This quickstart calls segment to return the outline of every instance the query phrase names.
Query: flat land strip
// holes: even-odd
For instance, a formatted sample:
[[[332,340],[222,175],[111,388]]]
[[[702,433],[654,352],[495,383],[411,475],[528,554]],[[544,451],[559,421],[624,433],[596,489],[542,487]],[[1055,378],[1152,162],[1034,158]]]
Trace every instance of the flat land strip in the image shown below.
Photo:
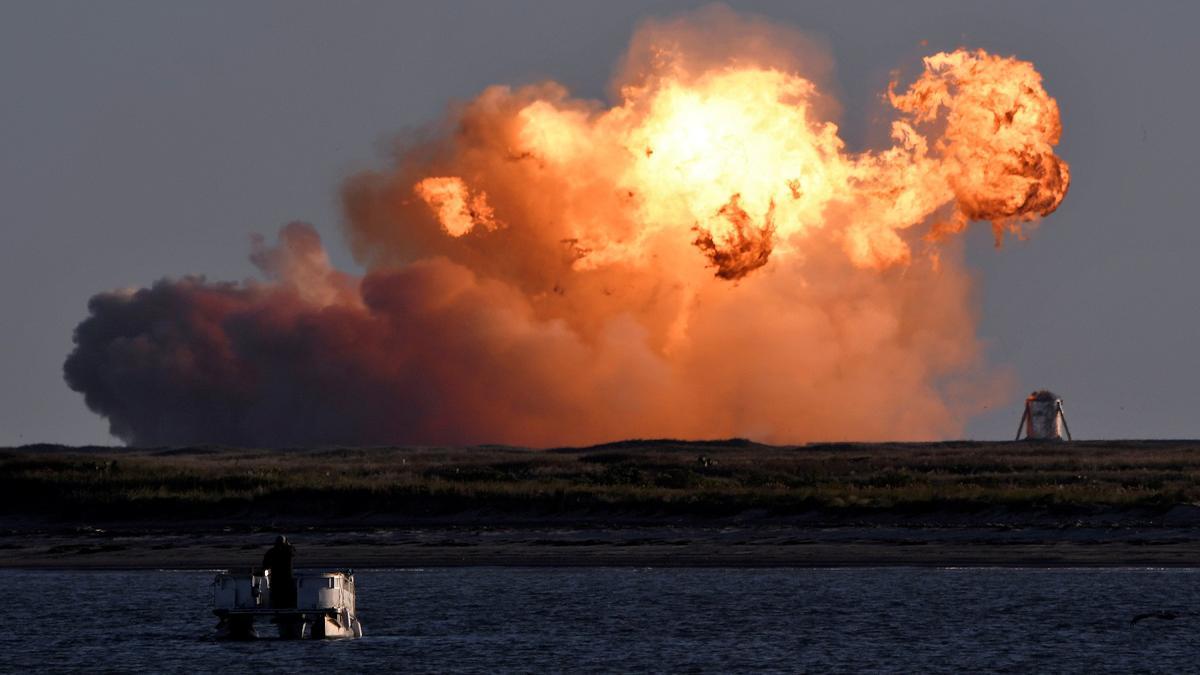
[[[726,566],[910,564],[926,565],[1200,565],[1200,478],[1200,441],[1117,441],[1058,443],[953,442],[771,446],[734,440],[709,442],[629,441],[592,447],[539,450],[503,447],[339,448],[262,450],[216,447],[119,449],[36,446],[0,450],[0,566],[90,568],[252,566],[275,532],[286,532],[301,548],[303,565],[322,566],[534,565],[705,565]]]

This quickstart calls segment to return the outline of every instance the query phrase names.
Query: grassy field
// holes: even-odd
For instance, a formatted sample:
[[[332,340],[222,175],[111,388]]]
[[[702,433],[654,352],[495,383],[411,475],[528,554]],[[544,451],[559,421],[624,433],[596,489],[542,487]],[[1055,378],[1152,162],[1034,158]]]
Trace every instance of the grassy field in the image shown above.
[[[1166,509],[1176,504],[1200,501],[1200,441],[1124,441],[1047,444],[983,442],[840,444],[776,447],[735,440],[722,442],[630,441],[589,448],[536,451],[502,447],[267,450],[216,448],[153,449],[69,448],[39,445],[0,451],[0,514],[70,519],[247,518],[282,514],[324,516],[375,514],[416,517],[479,513],[541,516],[561,514],[722,517],[753,511],[770,515],[971,512],[1000,507],[1013,511],[1058,510]]]

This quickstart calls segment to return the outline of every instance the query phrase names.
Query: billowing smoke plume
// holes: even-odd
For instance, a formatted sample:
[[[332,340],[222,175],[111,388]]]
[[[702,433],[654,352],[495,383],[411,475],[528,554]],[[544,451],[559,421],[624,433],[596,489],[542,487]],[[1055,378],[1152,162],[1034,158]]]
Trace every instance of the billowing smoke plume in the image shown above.
[[[1068,166],[1053,153],[1060,134],[1058,109],[1029,62],[963,50],[931,56],[908,87],[895,82],[885,100],[895,109],[891,148],[848,154],[830,117],[837,106],[817,86],[829,62],[802,37],[717,9],[639,30],[616,78],[612,106],[572,98],[562,86],[493,87],[454,111],[443,135],[399,152],[391,169],[353,177],[343,188],[347,236],[366,273],[358,278],[332,270],[313,228],[288,224],[274,246],[257,240],[252,258],[267,278],[261,283],[223,284],[190,278],[94,297],[65,366],[67,380],[125,441],[137,444],[219,443],[269,445],[437,443],[575,444],[630,437],[752,437],[768,441],[945,437],[959,432],[964,419],[1005,384],[980,363],[970,289],[956,234],[972,220],[991,221],[998,237],[1056,209],[1069,184]]]

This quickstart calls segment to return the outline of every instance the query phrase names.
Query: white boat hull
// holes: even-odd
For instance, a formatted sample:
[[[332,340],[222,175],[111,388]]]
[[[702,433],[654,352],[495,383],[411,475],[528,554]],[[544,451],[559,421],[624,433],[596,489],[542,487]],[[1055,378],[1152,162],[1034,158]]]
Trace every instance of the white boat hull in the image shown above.
[[[220,619],[217,630],[219,636],[235,639],[252,639],[260,636],[260,629],[267,625],[273,625],[282,639],[325,639],[362,637],[362,626],[355,613],[355,588],[353,574],[344,572],[298,574],[294,576],[296,602],[294,607],[278,607],[271,604],[270,575],[239,575],[228,573],[218,574],[214,580],[214,614]]]

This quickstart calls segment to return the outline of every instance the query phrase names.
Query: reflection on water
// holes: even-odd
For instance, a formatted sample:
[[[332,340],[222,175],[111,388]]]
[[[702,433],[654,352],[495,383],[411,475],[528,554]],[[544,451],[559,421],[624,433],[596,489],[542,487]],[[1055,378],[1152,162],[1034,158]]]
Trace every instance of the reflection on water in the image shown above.
[[[0,635],[0,672],[22,669],[187,671],[244,670],[261,672],[402,670],[407,672],[684,671],[935,671],[1048,669],[1092,672],[1191,671],[1200,646],[1200,616],[1194,603],[1196,569],[933,569],[897,568],[786,569],[448,568],[444,569],[357,571],[359,611],[367,636],[359,640],[296,643],[273,640],[239,643],[211,640],[211,572],[80,572],[0,570],[9,622]],[[1162,610],[1176,613],[1176,620],[1153,618],[1131,623],[1135,615]]]

